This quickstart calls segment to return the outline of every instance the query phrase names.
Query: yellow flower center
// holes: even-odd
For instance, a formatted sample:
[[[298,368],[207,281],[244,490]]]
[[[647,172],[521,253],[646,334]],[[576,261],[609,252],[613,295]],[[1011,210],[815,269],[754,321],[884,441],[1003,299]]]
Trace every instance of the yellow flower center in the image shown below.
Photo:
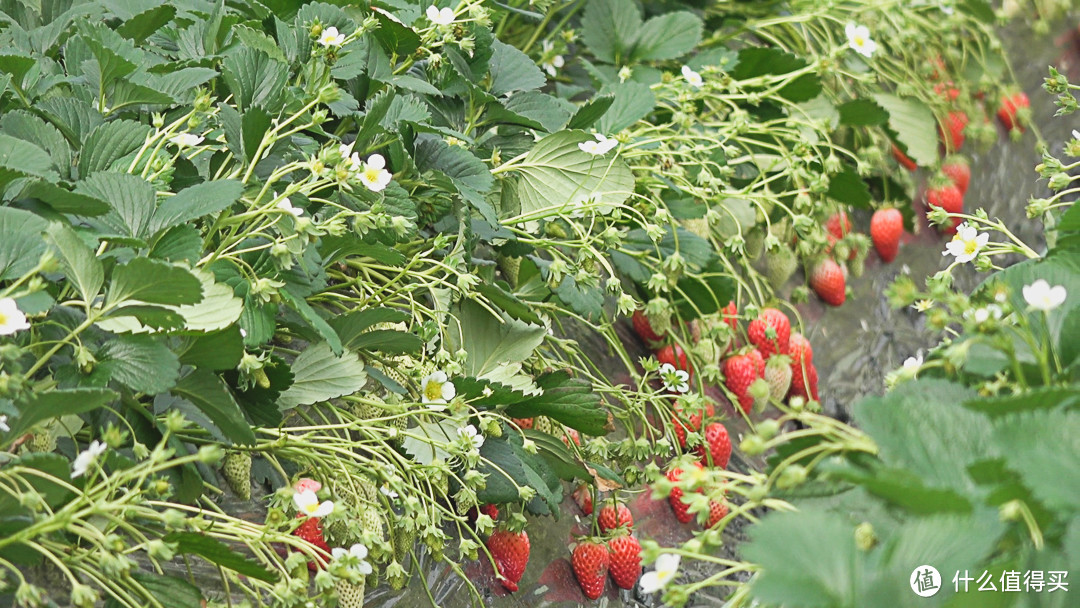
[[[854,38],[854,42],[856,46],[865,46],[865,38],[861,36],[855,36]]]
[[[8,325],[9,321],[9,317],[5,314],[2,312],[0,312],[0,326]]]
[[[370,167],[366,167],[363,172],[363,176],[366,181],[373,182],[377,182],[380,176],[381,170]]]
[[[310,515],[316,512],[319,508],[321,506],[319,502],[315,502],[307,505],[304,508],[305,512]]]
[[[424,388],[424,395],[426,399],[432,401],[442,399],[442,384],[433,380],[428,382],[427,382]]]
[[[968,240],[965,243],[964,251],[966,255],[971,255],[977,252],[978,246],[977,242],[973,240]]]

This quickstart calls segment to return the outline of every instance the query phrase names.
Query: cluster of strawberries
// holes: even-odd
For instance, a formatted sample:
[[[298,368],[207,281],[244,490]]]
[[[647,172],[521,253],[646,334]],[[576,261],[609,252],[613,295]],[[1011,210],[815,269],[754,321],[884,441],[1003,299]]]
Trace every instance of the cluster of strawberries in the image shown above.
[[[925,192],[925,203],[931,207],[938,207],[949,213],[964,213],[964,199],[971,177],[970,169],[966,160],[958,154],[965,142],[965,131],[971,121],[967,112],[956,105],[962,94],[952,81],[943,81],[935,84],[934,91],[940,98],[940,104],[948,108],[939,130],[944,158],[935,174],[931,179]],[[1021,91],[1004,93],[998,102],[997,117],[1010,135],[1017,138],[1023,132],[1029,119],[1030,105],[1027,95]],[[895,142],[892,147],[892,154],[900,164],[911,172],[919,167]],[[953,217],[951,222],[942,226],[942,231],[948,234],[954,234],[962,219]],[[944,64],[939,62],[939,68],[930,76],[938,80],[945,73]],[[976,106],[981,108],[985,100],[982,92],[975,94]],[[889,227],[883,234],[891,234],[891,224],[883,220],[883,226]],[[901,225],[898,215],[895,224]],[[891,262],[884,252],[882,257]],[[989,118],[984,116],[983,121],[989,122]]]
[[[597,517],[601,538],[582,538],[572,548],[571,563],[577,581],[588,599],[598,599],[604,592],[609,574],[616,587],[623,589],[633,589],[642,574],[642,547],[633,533],[634,517],[627,506],[614,500],[602,507]],[[592,497],[587,487],[581,486],[574,496],[587,516],[593,513]]]

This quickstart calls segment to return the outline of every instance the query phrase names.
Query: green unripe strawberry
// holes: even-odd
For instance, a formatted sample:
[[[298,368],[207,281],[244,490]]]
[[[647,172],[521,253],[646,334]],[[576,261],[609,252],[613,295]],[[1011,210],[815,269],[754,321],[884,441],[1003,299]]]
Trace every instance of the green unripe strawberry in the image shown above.
[[[785,245],[781,245],[774,251],[770,251],[766,253],[766,277],[772,287],[777,289],[784,285],[789,280],[796,270],[798,266],[798,261],[795,252],[789,247]]]
[[[363,603],[365,592],[365,578],[361,577],[358,583],[355,584],[345,580],[337,580],[334,586],[338,596],[338,604],[339,608],[363,608]]]
[[[250,454],[243,452],[228,452],[225,457],[223,463],[223,475],[231,488],[241,500],[249,500],[251,496],[251,468],[252,460]]]

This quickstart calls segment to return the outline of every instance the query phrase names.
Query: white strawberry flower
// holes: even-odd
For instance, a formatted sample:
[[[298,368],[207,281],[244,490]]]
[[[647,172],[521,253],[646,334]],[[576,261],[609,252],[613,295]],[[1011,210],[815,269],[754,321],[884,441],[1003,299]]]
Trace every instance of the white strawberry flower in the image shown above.
[[[85,450],[79,453],[73,462],[71,477],[74,479],[85,475],[88,469],[97,459],[101,455],[107,450],[107,444],[94,439]]]
[[[436,5],[431,5],[426,10],[426,16],[434,25],[445,26],[452,24],[455,20],[455,14],[453,9],[446,7],[439,9]]]
[[[982,248],[986,246],[990,235],[986,233],[978,233],[976,228],[964,223],[959,226],[952,240],[946,244],[946,249],[942,255],[953,255],[958,263],[966,263],[975,259]]]
[[[479,434],[475,426],[470,424],[457,430],[459,437],[465,438],[477,451],[484,445],[485,437],[481,434]]]
[[[313,490],[307,490],[294,494],[293,501],[298,511],[306,517],[321,518],[333,513],[334,505],[332,501],[320,501]]]
[[[11,298],[0,299],[0,336],[11,335],[23,330],[29,329],[30,325],[23,312],[19,309],[15,300]]]
[[[421,384],[422,403],[430,405],[439,406],[447,403],[456,396],[456,388],[453,382],[449,381],[447,374],[442,371],[435,371],[424,378]]]
[[[319,37],[318,42],[321,46],[329,48],[334,47],[334,48],[339,47],[344,43],[345,36],[339,33],[338,28],[331,26],[323,30]]]
[[[356,543],[347,550],[341,547],[336,547],[331,550],[333,560],[342,562],[348,567],[365,576],[372,572],[372,567],[366,560],[368,553],[368,549],[364,544]]]
[[[689,374],[687,371],[675,368],[675,366],[669,363],[663,363],[659,369],[659,375],[664,384],[665,388],[670,392],[685,393],[689,392]]]
[[[545,70],[551,77],[557,76],[558,70],[564,67],[565,61],[562,55],[554,54],[554,44],[549,40],[542,41],[542,57],[549,58],[541,62],[541,68]]]
[[[8,417],[7,415],[0,415],[0,432],[10,432],[10,428],[7,423]]]
[[[688,66],[684,65],[681,69],[681,73],[683,77],[689,85],[695,88],[701,88],[704,83],[702,76],[697,72],[693,70]]]
[[[655,569],[644,574],[641,578],[639,583],[641,592],[645,594],[650,594],[663,589],[669,583],[677,576],[681,558],[678,554],[666,553],[659,555],[655,563]]]
[[[276,204],[276,208],[298,218],[304,215],[304,210],[301,208],[294,207],[291,203],[290,199],[286,197],[281,200]]]
[[[848,23],[845,28],[845,33],[848,40],[848,46],[853,50],[867,58],[871,58],[877,48],[876,42],[871,38],[869,30],[866,26]]]
[[[372,154],[363,164],[360,173],[360,181],[370,190],[374,192],[382,191],[388,185],[392,178],[392,174],[385,169],[385,160],[383,156],[379,154]]]
[[[1043,312],[1049,312],[1059,307],[1067,299],[1067,292],[1065,287],[1061,285],[1051,286],[1045,279],[1039,279],[1030,285],[1026,285],[1022,289],[1024,299],[1032,309],[1039,310]]]
[[[608,138],[600,133],[594,135],[596,141],[590,141],[580,142],[578,146],[580,150],[592,155],[603,155],[618,146],[619,141],[613,138]]]
[[[199,145],[204,141],[204,137],[190,133],[178,133],[170,138],[170,142],[182,149]]]

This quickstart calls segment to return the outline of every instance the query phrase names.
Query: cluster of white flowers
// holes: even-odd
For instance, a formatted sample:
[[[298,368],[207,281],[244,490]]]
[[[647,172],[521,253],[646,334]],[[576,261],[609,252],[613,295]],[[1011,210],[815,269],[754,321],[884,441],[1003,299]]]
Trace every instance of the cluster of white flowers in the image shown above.
[[[558,70],[564,67],[565,61],[562,55],[557,54],[553,54],[554,50],[554,44],[549,40],[544,40],[542,44],[542,52],[544,57],[551,57],[541,63],[541,68],[545,70],[551,77],[557,76]]]
[[[97,458],[105,452],[107,448],[106,444],[97,440],[93,440],[89,445],[87,449],[78,454],[73,462],[71,477],[74,479],[85,475],[90,466],[97,460]]]
[[[366,560],[368,553],[368,549],[364,544],[356,543],[351,546],[348,550],[340,547],[333,548],[331,552],[333,560],[341,562],[351,569],[362,575],[366,576],[372,572],[372,567]]]
[[[352,144],[348,145],[343,144],[338,147],[342,157],[346,159],[352,172],[356,174],[363,185],[373,192],[379,192],[386,188],[392,179],[392,175],[386,168],[385,158],[379,154],[372,154],[366,160],[362,160],[357,152],[352,152]]]

